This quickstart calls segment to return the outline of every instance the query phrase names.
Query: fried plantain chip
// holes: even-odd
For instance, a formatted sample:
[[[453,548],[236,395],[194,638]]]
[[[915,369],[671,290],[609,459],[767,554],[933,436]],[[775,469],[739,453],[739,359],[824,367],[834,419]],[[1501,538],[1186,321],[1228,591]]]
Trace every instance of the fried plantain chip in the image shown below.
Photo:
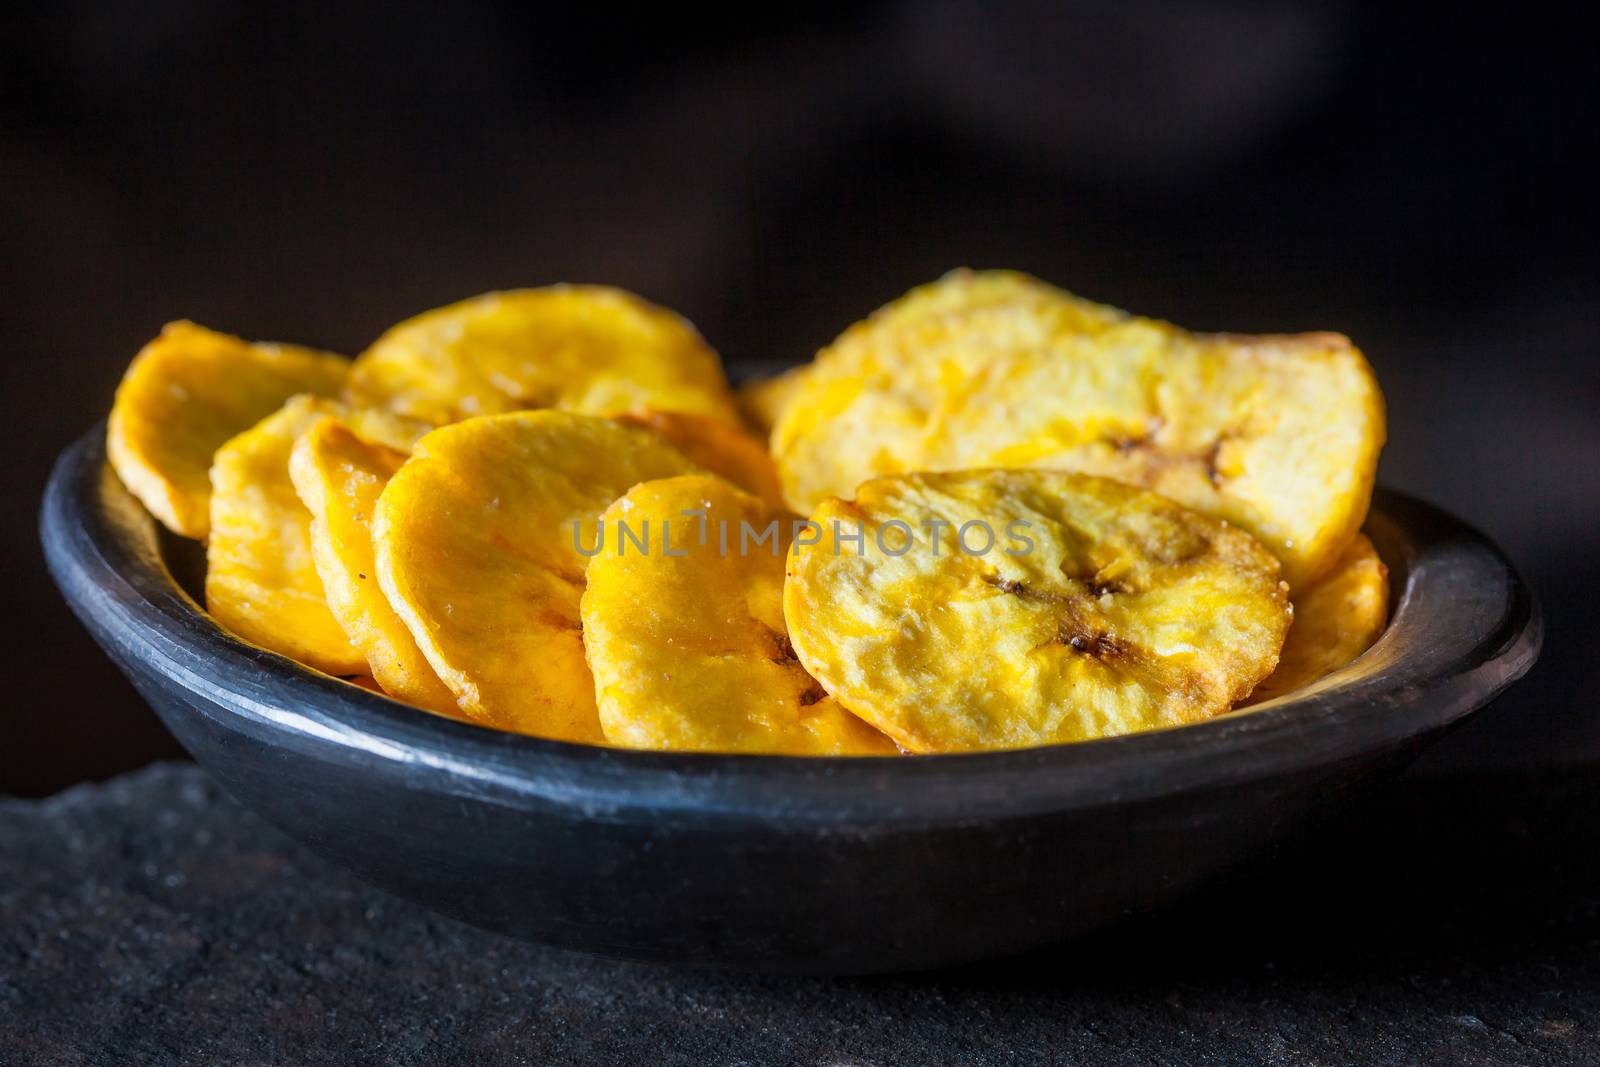
[[[351,364],[343,357],[292,346],[249,342],[184,321],[170,323],[133,360],[119,385],[108,424],[107,452],[114,469],[128,489],[170,530],[184,536],[203,539],[209,531],[211,486],[209,476],[213,455],[224,443],[279,409],[290,396],[301,393],[335,395],[342,387]]]
[[[337,402],[300,395],[250,429],[234,437],[217,450],[212,467],[211,530],[207,545],[206,599],[208,612],[222,625],[244,639],[334,675],[367,673],[367,659],[352,645],[330,611],[312,557],[309,531],[310,517],[289,479],[289,456],[298,437],[321,417],[342,411]]]
[[[784,506],[776,468],[762,443],[737,426],[722,420],[699,415],[641,409],[617,417],[620,421],[652,431],[681,452],[697,465],[724,478],[777,509]]]
[[[1277,560],[1250,535],[1161,497],[1111,480],[1059,471],[988,471],[889,476],[862,484],[854,501],[826,500],[813,515],[821,540],[791,556],[783,600],[791,641],[802,663],[836,700],[913,752],[947,752],[1053,744],[1189,723],[1223,711],[1272,671],[1291,618]]]
[[[1359,533],[1340,555],[1331,571],[1293,597],[1294,615],[1276,670],[1253,691],[1243,705],[1257,704],[1297,690],[1352,662],[1370,647],[1386,626],[1389,594],[1388,572],[1368,537]]]
[[[829,495],[847,496],[864,480],[883,473],[992,467],[1065,469],[1106,476],[1141,486],[1248,530],[1276,553],[1292,586],[1305,585],[1326,571],[1365,518],[1385,426],[1381,396],[1365,358],[1345,338],[1334,334],[1253,337],[1195,334],[1078,299],[1026,276],[1007,272],[957,272],[911,293],[846,331],[808,370],[773,430],[772,448],[790,505],[806,511]]]
[[[382,691],[420,707],[446,714],[458,713],[454,697],[440,681],[378,585],[371,525],[378,498],[391,477],[409,457],[407,452],[361,439],[344,421],[330,415],[313,422],[293,447],[289,469],[293,484],[310,517],[310,543],[314,565],[333,616],[368,665]]]
[[[594,677],[601,724],[610,743],[632,748],[801,755],[894,755],[895,745],[828,697],[794,657],[783,620],[782,592],[793,517],[714,477],[692,475],[642,483],[611,505],[600,519],[607,538],[590,564],[581,605],[585,648]],[[622,524],[644,538],[644,548],[623,538]]]
[[[651,433],[606,419],[554,410],[487,416],[448,426],[425,436],[379,497],[373,528],[377,573],[386,597],[462,710],[476,721],[514,731],[567,740],[604,742],[595,704],[594,682],[584,658],[579,607],[587,561],[584,550],[593,545],[599,513],[636,483],[696,471],[684,456]]]
[[[206,600],[208,610],[218,622],[247,640],[334,675],[368,673],[367,660],[354,648],[330,611],[310,546],[311,515],[296,493],[289,471],[291,453],[298,438],[322,417],[344,417],[367,438],[404,449],[430,427],[387,412],[351,411],[338,401],[302,394],[217,450],[211,471],[211,532],[207,542]]]
[[[796,366],[771,377],[749,379],[735,390],[735,399],[746,422],[765,439],[769,436],[773,427],[794,396],[800,392],[808,366]]]
[[[347,395],[360,406],[382,406],[441,425],[471,416],[537,408],[555,408],[591,414],[614,415],[640,407],[708,415],[737,422],[732,397],[717,356],[690,324],[676,314],[623,291],[606,287],[558,285],[547,288],[494,292],[421,314],[390,329],[354,362]]]

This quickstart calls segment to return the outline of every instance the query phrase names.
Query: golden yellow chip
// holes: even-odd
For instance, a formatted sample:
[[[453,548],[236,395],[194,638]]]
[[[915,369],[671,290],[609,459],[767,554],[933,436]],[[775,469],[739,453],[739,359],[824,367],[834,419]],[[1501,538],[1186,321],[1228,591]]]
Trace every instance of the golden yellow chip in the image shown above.
[[[1081,300],[1021,274],[957,272],[911,293],[845,332],[809,369],[773,429],[772,448],[790,505],[806,511],[828,496],[849,496],[859,483],[882,473],[993,467],[1062,469],[1102,475],[1142,486],[1252,532],[1279,556],[1291,585],[1305,585],[1326,571],[1365,518],[1384,429],[1382,399],[1365,358],[1343,337],[1333,334],[1269,337],[1201,335]]]
[[[771,377],[750,379],[739,386],[735,393],[735,399],[746,422],[765,438],[769,436],[773,427],[794,396],[800,392],[808,366],[797,366]]]
[[[584,641],[594,678],[601,725],[610,743],[633,748],[802,755],[893,755],[894,744],[833,701],[805,671],[790,648],[782,608],[784,565],[794,518],[714,477],[692,475],[642,483],[609,507],[600,519],[604,537],[589,567],[581,605]]]
[[[406,450],[429,427],[389,412],[351,411],[334,399],[300,395],[217,450],[211,472],[211,532],[207,542],[206,600],[208,609],[217,621],[243,638],[331,674],[368,673],[367,660],[352,645],[329,609],[310,546],[311,514],[299,498],[290,476],[290,457],[297,439],[320,419],[331,416],[345,418],[367,438]]]
[[[1332,570],[1293,598],[1294,620],[1285,641],[1277,669],[1255,689],[1245,704],[1255,704],[1290,693],[1352,662],[1370,647],[1386,626],[1389,594],[1388,572],[1368,537],[1359,533],[1340,555]]]
[[[441,425],[467,417],[537,408],[553,408],[608,416],[643,407],[708,415],[736,422],[733,401],[717,355],[685,319],[629,293],[601,286],[564,286],[490,293],[425,313],[393,327],[356,360],[349,382],[349,397],[360,406],[382,406]]]
[[[222,625],[244,639],[331,674],[348,675],[367,672],[366,658],[352,645],[330,611],[312,558],[309,513],[298,497],[289,476],[290,454],[298,437],[320,418],[343,411],[337,402],[302,395],[217,450],[212,468],[211,531],[207,546],[206,602],[209,613]]]
[[[776,468],[764,445],[739,427],[722,420],[705,416],[643,409],[618,416],[619,421],[652,431],[681,452],[697,465],[722,477],[774,507],[783,508],[783,499]]]
[[[118,388],[108,425],[107,450],[111,463],[125,485],[156,518],[175,533],[194,538],[206,537],[210,520],[210,469],[214,453],[227,441],[279,409],[289,397],[301,393],[334,395],[342,388],[351,363],[342,357],[287,345],[254,344],[183,321],[171,323],[134,358]]]
[[[817,529],[795,539],[803,547],[790,561],[783,603],[791,641],[803,664],[839,702],[913,752],[1014,748],[1080,740],[1193,722],[1225,710],[1272,671],[1289,624],[1287,593],[1276,558],[1248,534],[1148,492],[1105,479],[1057,471],[988,471],[890,476],[862,484],[854,501],[826,500],[811,517]]]
[[[651,433],[607,419],[557,411],[533,411],[482,417],[439,429],[423,438],[379,498],[373,529],[379,579],[386,597],[462,710],[477,721],[514,731],[567,740],[602,742],[592,678],[584,658],[579,605],[600,512],[638,482],[696,471],[691,462]]]
[[[443,713],[457,713],[456,702],[417,647],[407,628],[390,606],[378,583],[371,526],[376,503],[387,482],[409,456],[405,451],[365,441],[340,419],[330,416],[316,421],[294,445],[289,468],[295,489],[309,512],[311,554],[331,612],[353,645],[361,653],[383,691],[421,707]]]

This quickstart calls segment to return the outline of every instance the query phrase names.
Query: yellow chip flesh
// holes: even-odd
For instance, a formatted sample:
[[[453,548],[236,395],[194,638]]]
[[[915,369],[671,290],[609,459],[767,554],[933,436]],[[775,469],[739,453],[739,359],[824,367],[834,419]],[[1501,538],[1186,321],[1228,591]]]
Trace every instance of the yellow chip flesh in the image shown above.
[[[1387,623],[1389,593],[1388,572],[1368,537],[1359,533],[1340,555],[1332,570],[1293,598],[1294,620],[1285,641],[1277,669],[1254,690],[1245,704],[1256,704],[1293,692],[1354,661],[1374,643]]]
[[[473,416],[539,408],[554,408],[596,415],[614,415],[641,407],[708,415],[736,423],[736,411],[718,356],[684,318],[621,290],[595,286],[558,285],[546,288],[493,292],[421,314],[390,329],[356,360],[349,381],[349,398],[361,406],[382,406],[441,425]]]
[[[863,480],[885,473],[994,467],[1064,469],[1100,475],[1142,486],[1250,531],[1278,555],[1291,586],[1305,585],[1326,571],[1365,518],[1384,429],[1382,398],[1365,358],[1339,334],[1253,337],[1197,334],[1081,300],[1027,276],[1006,272],[957,272],[911,293],[846,331],[808,370],[773,430],[772,448],[790,505],[806,511],[828,496],[848,497]]]
[[[378,582],[371,525],[378,498],[391,477],[409,457],[407,452],[362,439],[342,420],[331,416],[316,421],[298,440],[291,455],[290,472],[295,489],[309,512],[311,554],[332,614],[366,662],[383,692],[418,706],[441,713],[457,714],[456,702],[417,647],[408,629],[391,607]]]
[[[913,752],[950,752],[1053,744],[1184,724],[1224,711],[1273,670],[1291,617],[1277,559],[1248,534],[1145,491],[1105,479],[1059,471],[987,471],[890,476],[863,484],[854,501],[826,500],[812,516],[822,540],[791,557],[783,600],[791,641],[804,666],[836,700]],[[835,529],[862,541],[839,541]]]
[[[211,531],[207,544],[206,602],[208,611],[219,623],[242,638],[333,675],[367,673],[367,661],[350,642],[330,611],[313,559],[310,541],[310,514],[300,500],[289,477],[289,459],[297,438],[321,417],[342,411],[336,402],[301,395],[218,449],[212,466]]]
[[[248,342],[184,321],[170,323],[133,360],[119,385],[108,424],[107,452],[114,469],[128,489],[170,530],[184,536],[203,539],[209,531],[211,486],[209,476],[213,455],[223,444],[279,409],[291,396],[303,393],[335,396],[343,386],[351,364],[343,357],[294,346]]]
[[[783,499],[776,468],[764,445],[739,427],[722,420],[698,415],[642,409],[618,417],[620,421],[652,431],[681,452],[697,465],[722,477],[774,507],[783,508]]]
[[[311,514],[299,498],[290,475],[290,458],[297,439],[320,419],[331,416],[346,418],[366,438],[406,450],[429,427],[385,411],[352,411],[336,400],[302,394],[217,450],[211,472],[211,532],[207,542],[206,598],[208,611],[223,625],[246,640],[332,674],[368,673],[367,660],[354,648],[329,610],[310,544]]]
[[[735,391],[735,399],[746,422],[766,440],[772,429],[793,398],[801,392],[808,366],[796,366],[772,377],[754,378],[742,383]]]
[[[695,472],[693,464],[653,434],[606,419],[558,411],[532,411],[484,417],[448,426],[425,436],[379,498],[372,529],[378,574],[384,593],[437,674],[469,717],[486,725],[556,739],[603,743],[592,678],[584,657],[579,607],[587,562],[601,512],[638,482]]]
[[[782,606],[784,567],[794,517],[716,478],[694,475],[641,483],[609,507],[600,520],[605,538],[588,568],[588,583],[582,599],[583,630],[602,726],[610,743],[630,748],[799,755],[894,755],[898,751],[891,741],[830,699],[796,659],[788,641]],[[623,525],[644,543],[626,538]]]

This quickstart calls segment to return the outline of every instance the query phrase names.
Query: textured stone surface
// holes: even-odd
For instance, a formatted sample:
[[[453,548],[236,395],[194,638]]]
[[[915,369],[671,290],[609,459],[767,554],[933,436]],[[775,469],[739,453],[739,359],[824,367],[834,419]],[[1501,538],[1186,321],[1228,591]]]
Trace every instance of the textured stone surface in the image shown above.
[[[43,801],[0,801],[0,1064],[272,1063],[886,1064],[1378,1062],[1589,1063],[1600,1061],[1600,781],[1412,780],[1293,851],[1179,911],[1092,943],[956,972],[880,979],[797,979],[692,972],[600,961],[509,942],[425,913],[327,866],[230,802],[194,767],[170,763]]]

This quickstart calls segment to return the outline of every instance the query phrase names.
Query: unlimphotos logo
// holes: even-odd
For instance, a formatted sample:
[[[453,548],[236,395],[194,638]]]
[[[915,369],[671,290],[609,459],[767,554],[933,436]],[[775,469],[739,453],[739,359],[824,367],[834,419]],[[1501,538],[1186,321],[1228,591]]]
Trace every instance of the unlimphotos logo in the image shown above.
[[[864,556],[870,544],[881,554],[898,558],[918,549],[936,556],[957,553],[980,558],[998,550],[1009,556],[1026,556],[1035,549],[1035,541],[1027,534],[1033,525],[1025,520],[1011,520],[1001,534],[986,520],[969,520],[959,525],[943,519],[926,519],[916,528],[904,520],[890,519],[869,531],[865,524],[833,520],[827,528],[809,519],[789,520],[788,539],[793,554],[816,548],[839,556],[851,551]],[[573,549],[590,559],[608,551],[619,557],[633,553],[680,559],[688,554],[688,546],[715,547],[719,556],[751,556],[765,551],[774,558],[780,554],[784,521],[776,518],[759,527],[742,518],[736,525],[724,519],[711,520],[703,509],[687,509],[681,513],[687,521],[675,526],[672,520],[629,522],[621,519],[598,523],[592,544],[584,544],[583,523],[572,522]]]

